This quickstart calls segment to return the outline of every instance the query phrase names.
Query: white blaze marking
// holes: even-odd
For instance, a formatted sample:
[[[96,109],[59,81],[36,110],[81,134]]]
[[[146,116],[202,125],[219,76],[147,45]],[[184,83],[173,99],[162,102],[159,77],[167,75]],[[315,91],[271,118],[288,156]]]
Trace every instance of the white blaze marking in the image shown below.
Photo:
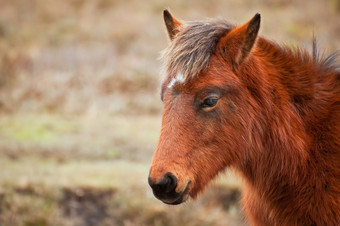
[[[185,80],[182,73],[178,73],[176,77],[171,80],[167,87],[170,88],[176,83],[178,82],[180,83],[184,83]]]

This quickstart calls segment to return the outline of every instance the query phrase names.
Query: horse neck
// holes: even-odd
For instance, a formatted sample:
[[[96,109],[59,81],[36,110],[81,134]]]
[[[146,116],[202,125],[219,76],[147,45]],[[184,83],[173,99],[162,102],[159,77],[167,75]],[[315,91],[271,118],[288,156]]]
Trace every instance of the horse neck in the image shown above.
[[[258,108],[253,111],[261,121],[252,122],[251,134],[247,137],[252,145],[249,149],[247,156],[241,166],[241,170],[247,178],[258,184],[264,184],[271,186],[270,181],[278,187],[278,180],[284,183],[289,182],[293,184],[301,183],[311,172],[307,170],[312,155],[309,148],[312,138],[308,131],[308,126],[313,127],[313,121],[317,122],[316,118],[319,112],[326,104],[317,99],[315,83],[317,78],[318,69],[313,60],[306,52],[300,51],[294,52],[280,47],[261,38],[258,42],[257,51],[252,55],[253,62],[248,64],[243,70],[245,76],[248,76],[247,80],[251,80],[247,86],[250,87],[250,91],[257,103]],[[314,114],[307,114],[312,109]],[[248,85],[253,83],[252,87]]]

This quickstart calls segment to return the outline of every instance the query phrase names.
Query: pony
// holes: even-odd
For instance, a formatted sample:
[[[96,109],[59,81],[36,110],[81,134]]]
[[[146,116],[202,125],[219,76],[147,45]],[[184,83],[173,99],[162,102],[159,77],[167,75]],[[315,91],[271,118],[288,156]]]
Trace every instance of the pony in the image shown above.
[[[161,84],[161,99],[164,105],[160,138],[151,163],[148,180],[155,197],[167,204],[175,205],[185,202],[190,196],[193,200],[201,193],[210,181],[227,168],[232,168],[243,178],[242,203],[244,213],[251,225],[340,225],[340,67],[337,61],[337,52],[325,57],[319,56],[314,37],[312,53],[300,48],[290,48],[276,43],[258,35],[260,27],[261,15],[257,14],[242,26],[236,26],[222,19],[211,19],[203,21],[184,22],[175,18],[169,11],[164,10],[164,20],[171,42],[162,54],[164,79]]]

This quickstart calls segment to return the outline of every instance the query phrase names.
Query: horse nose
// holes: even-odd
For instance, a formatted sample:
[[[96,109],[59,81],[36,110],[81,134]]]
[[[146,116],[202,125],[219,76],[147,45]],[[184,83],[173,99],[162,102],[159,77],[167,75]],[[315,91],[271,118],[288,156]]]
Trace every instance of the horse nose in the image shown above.
[[[177,186],[177,178],[171,173],[166,173],[162,179],[160,181],[156,182],[152,181],[152,180],[149,175],[148,180],[148,182],[152,189],[155,196],[160,199],[167,198],[173,194],[176,193],[175,190]]]

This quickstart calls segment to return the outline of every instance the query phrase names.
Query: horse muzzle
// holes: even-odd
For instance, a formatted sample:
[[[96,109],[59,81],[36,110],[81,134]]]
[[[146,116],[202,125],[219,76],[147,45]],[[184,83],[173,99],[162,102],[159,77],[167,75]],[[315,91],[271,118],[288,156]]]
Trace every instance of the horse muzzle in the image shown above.
[[[188,181],[184,188],[181,192],[176,192],[177,184],[177,178],[171,173],[166,173],[162,179],[157,182],[153,181],[149,175],[148,180],[148,182],[153,191],[154,196],[158,199],[167,204],[173,205],[177,205],[182,203],[186,201],[188,199],[189,195],[189,186],[191,183],[191,181]]]

